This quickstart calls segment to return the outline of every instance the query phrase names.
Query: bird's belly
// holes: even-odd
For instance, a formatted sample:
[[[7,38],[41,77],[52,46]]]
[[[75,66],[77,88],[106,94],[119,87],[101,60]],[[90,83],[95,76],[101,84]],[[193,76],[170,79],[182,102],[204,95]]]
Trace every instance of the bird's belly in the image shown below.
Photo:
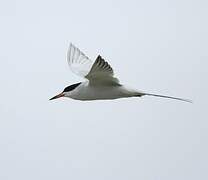
[[[114,99],[128,97],[133,96],[131,95],[125,91],[120,87],[119,86],[117,87],[89,87],[83,88],[78,91],[71,96],[71,98],[79,100],[95,100]]]

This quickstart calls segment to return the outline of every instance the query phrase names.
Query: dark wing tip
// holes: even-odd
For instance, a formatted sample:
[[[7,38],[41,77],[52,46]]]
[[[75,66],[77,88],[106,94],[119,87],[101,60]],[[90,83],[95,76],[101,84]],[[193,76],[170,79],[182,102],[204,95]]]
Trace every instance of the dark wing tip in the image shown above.
[[[181,98],[169,96],[163,95],[154,94],[146,93],[144,95],[154,96],[159,97],[173,99],[178,100],[190,103],[193,103],[193,101],[188,99]]]

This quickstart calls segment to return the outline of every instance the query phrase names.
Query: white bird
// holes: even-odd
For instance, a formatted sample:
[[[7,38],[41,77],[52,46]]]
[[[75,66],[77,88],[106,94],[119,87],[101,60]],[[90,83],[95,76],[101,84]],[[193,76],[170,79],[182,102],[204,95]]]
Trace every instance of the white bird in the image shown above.
[[[120,83],[118,79],[114,77],[114,73],[112,68],[99,54],[94,62],[90,59],[81,51],[71,43],[67,55],[67,59],[69,66],[74,73],[83,77],[87,79],[87,81],[82,82],[71,85],[67,87],[59,94],[51,98],[50,100],[56,99],[62,97],[68,97],[77,100],[84,100],[82,101],[91,100],[105,100],[121,98],[136,97],[141,97],[146,95],[150,96],[154,96],[179,100],[188,102],[192,102],[189,100],[175,97],[153,94],[147,93],[128,88]]]

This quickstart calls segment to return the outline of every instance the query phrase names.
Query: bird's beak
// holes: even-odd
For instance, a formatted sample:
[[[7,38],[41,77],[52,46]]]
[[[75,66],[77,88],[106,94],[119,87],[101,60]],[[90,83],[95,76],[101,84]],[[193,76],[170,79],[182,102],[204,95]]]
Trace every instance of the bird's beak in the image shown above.
[[[64,93],[63,92],[49,99],[50,100],[56,99],[64,96]]]

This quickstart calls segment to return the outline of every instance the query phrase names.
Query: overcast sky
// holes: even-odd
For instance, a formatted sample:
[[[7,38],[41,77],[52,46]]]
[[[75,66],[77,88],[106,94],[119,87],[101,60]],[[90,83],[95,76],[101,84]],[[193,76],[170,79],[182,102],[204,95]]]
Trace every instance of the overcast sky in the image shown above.
[[[207,111],[208,103],[208,27],[207,23],[208,15],[208,2],[204,0],[156,0],[140,1],[136,0],[120,1],[105,0],[101,1],[61,0],[57,1],[41,0],[30,1],[24,0],[9,0],[0,2],[0,80],[1,84],[0,117],[0,180],[7,180],[118,180],[207,180],[208,144],[208,115]],[[66,52],[71,41],[93,60],[100,53],[112,66],[116,74],[124,84],[137,89],[148,92],[192,99],[193,104],[172,100],[149,97],[122,99],[110,101],[104,101],[82,102],[64,98],[52,101],[47,100],[62,91],[64,87],[83,80],[72,73],[67,65]]]

